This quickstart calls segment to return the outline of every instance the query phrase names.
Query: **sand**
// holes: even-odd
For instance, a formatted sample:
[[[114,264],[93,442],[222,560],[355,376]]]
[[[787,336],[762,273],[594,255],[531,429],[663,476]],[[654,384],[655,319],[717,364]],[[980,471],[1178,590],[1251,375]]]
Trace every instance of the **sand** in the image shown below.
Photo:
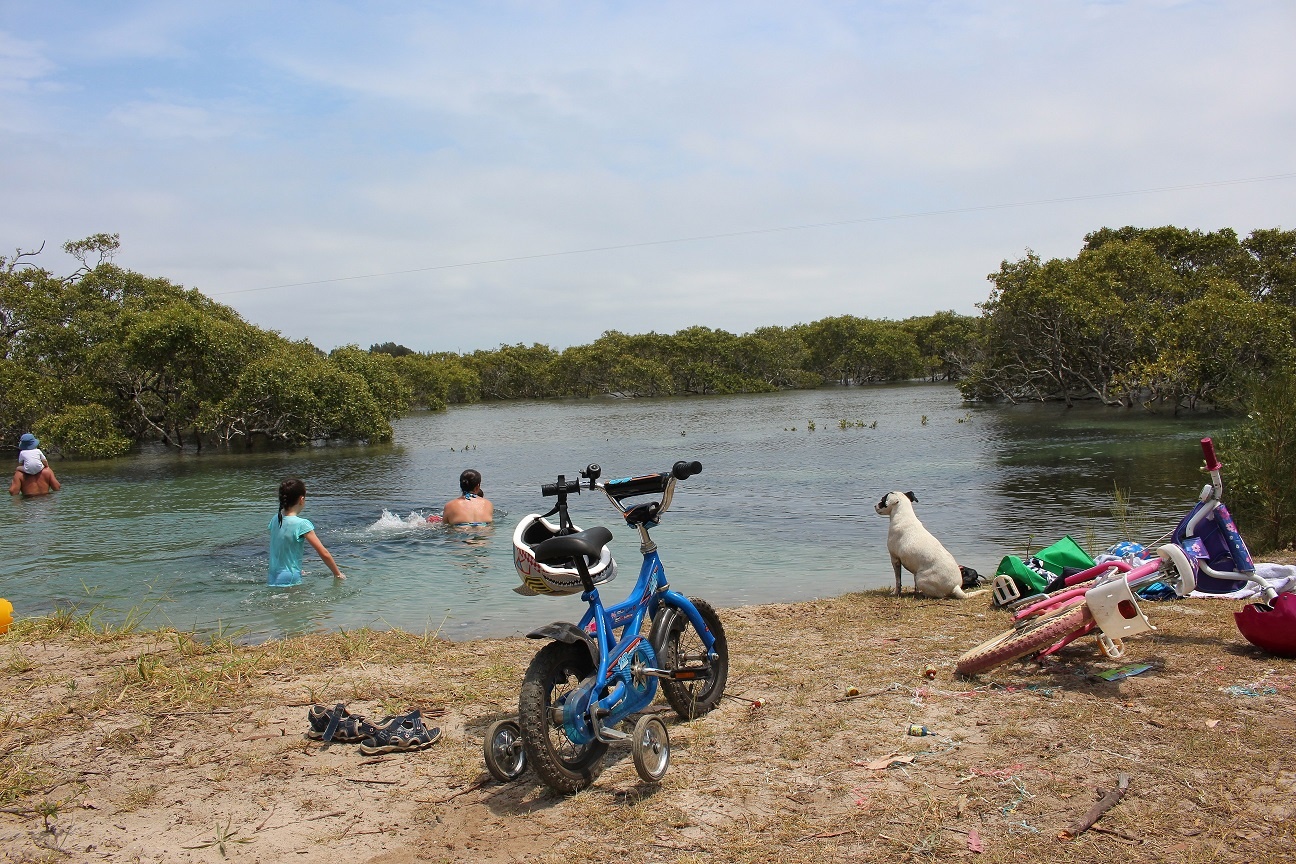
[[[0,851],[8,861],[347,861],[351,862],[627,860],[664,862],[878,860],[964,857],[987,861],[1287,861],[1296,845],[1296,765],[1289,742],[1296,727],[1296,661],[1268,657],[1246,643],[1231,624],[1235,602],[1199,600],[1145,605],[1158,631],[1130,640],[1123,661],[1105,660],[1086,637],[1046,664],[1015,664],[967,681],[952,674],[958,654],[1007,625],[1005,614],[988,609],[986,595],[958,603],[868,593],[815,602],[721,610],[731,645],[731,678],[729,699],[707,717],[684,724],[658,699],[673,743],[671,767],[660,785],[640,782],[627,745],[613,745],[598,783],[574,796],[553,795],[530,774],[503,786],[484,773],[480,738],[489,722],[515,711],[519,682],[539,643],[518,639],[449,643],[431,635],[367,631],[313,636],[249,646],[173,632],[126,633],[70,616],[17,626],[0,644]],[[442,741],[425,751],[365,758],[354,746],[305,740],[307,707],[340,701],[370,717],[419,706],[444,732]],[[1123,799],[1077,840],[1059,838],[1123,772],[1131,782]],[[1153,669],[1115,684],[1093,679],[1093,673],[1137,660]],[[912,723],[928,727],[927,737],[906,734]]]

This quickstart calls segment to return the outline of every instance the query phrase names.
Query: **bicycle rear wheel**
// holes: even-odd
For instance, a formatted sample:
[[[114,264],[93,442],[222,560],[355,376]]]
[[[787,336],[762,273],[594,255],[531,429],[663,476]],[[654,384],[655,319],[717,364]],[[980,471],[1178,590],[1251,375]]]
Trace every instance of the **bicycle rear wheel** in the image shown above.
[[[963,675],[975,675],[1011,661],[1042,650],[1090,624],[1093,620],[1086,604],[1082,603],[1054,615],[1029,619],[1029,623],[1023,628],[1008,631],[982,643],[961,656],[956,665],[956,673]]]

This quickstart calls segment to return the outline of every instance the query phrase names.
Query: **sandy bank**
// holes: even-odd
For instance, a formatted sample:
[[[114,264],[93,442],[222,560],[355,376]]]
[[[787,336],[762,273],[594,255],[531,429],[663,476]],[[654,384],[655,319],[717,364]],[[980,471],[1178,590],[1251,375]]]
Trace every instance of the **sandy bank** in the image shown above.
[[[513,709],[524,668],[538,645],[519,638],[458,643],[396,632],[326,634],[245,647],[168,632],[127,636],[84,632],[72,619],[0,637],[0,849],[9,861],[322,861],[665,861],[867,861],[964,855],[981,860],[1287,861],[1296,839],[1296,762],[1284,740],[1296,729],[1296,662],[1262,656],[1235,632],[1230,602],[1186,601],[1152,606],[1156,633],[1130,643],[1128,660],[1154,663],[1153,671],[1112,685],[1088,675],[1119,664],[1103,660],[1086,638],[1045,666],[1015,665],[969,682],[952,677],[959,653],[1007,624],[981,597],[962,603],[896,599],[870,593],[817,602],[723,610],[733,658],[729,694],[768,700],[760,710],[733,698],[708,717],[683,725],[667,714],[674,750],[670,772],[658,788],[639,783],[626,747],[613,747],[598,785],[571,798],[554,797],[529,776],[507,787],[486,779],[479,750],[485,725]],[[410,707],[441,709],[445,740],[425,752],[364,758],[351,746],[304,741],[306,707],[314,702],[346,702],[353,711],[378,716]],[[1123,771],[1133,780],[1124,801],[1077,841],[1058,838]],[[883,771],[869,766],[894,753],[903,760]],[[926,725],[933,736],[908,737],[909,724]],[[930,681],[921,672],[929,662],[940,670]],[[970,851],[972,831],[985,852]],[[852,685],[865,695],[843,700]]]

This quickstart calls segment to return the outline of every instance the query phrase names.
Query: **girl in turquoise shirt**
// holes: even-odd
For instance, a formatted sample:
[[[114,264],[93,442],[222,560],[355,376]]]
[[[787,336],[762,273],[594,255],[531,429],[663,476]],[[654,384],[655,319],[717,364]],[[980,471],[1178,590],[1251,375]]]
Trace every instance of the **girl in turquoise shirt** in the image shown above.
[[[346,578],[331,555],[316,535],[312,522],[298,515],[304,507],[306,490],[303,480],[294,478],[283,481],[279,488],[279,513],[269,522],[270,544],[268,582],[270,586],[282,587],[298,585],[302,580],[303,539],[308,541],[338,581]]]

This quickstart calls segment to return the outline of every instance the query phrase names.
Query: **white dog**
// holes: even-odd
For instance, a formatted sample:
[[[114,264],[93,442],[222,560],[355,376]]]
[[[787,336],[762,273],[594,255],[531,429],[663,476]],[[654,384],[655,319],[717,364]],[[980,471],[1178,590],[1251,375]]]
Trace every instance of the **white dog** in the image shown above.
[[[875,507],[876,514],[890,517],[887,540],[887,546],[896,577],[895,595],[900,597],[902,589],[902,567],[914,574],[916,591],[930,598],[942,599],[950,597],[964,599],[961,570],[955,559],[923,525],[915,514],[911,502],[918,502],[912,492],[893,491],[886,494]]]

